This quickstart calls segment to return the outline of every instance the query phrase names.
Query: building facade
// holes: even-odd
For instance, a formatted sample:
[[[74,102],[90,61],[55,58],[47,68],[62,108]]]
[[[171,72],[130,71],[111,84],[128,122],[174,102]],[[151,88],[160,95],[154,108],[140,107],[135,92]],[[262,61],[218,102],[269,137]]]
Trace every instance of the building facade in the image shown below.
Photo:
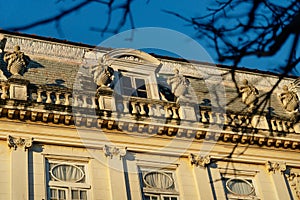
[[[138,50],[95,48],[91,46],[35,36],[1,31],[0,78],[0,172],[0,199],[20,200],[24,199],[91,200],[123,199],[134,200],[152,200],[267,199],[300,199],[300,139],[298,80],[294,77],[284,77],[274,74],[244,69],[233,69],[229,67],[152,55]]]

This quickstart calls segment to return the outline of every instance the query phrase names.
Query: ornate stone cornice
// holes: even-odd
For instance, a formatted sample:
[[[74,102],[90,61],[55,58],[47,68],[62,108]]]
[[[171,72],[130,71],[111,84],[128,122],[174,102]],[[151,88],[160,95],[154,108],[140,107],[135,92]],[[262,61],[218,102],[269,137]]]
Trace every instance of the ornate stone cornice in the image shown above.
[[[286,164],[283,162],[275,162],[267,161],[265,165],[266,166],[266,170],[270,173],[280,172],[281,173],[285,172],[287,168],[286,169]]]
[[[195,165],[196,167],[200,166],[201,167],[205,167],[210,164],[211,160],[209,155],[204,156],[192,154],[192,152],[189,156],[189,158],[191,165]]]
[[[124,148],[119,148],[112,146],[104,145],[103,150],[104,153],[106,157],[110,157],[111,159],[115,157],[119,157],[119,159],[120,159],[125,156],[127,152],[127,148],[126,147]]]
[[[28,138],[14,137],[10,135],[7,136],[7,141],[9,148],[14,148],[12,149],[17,150],[17,148],[24,148],[25,151],[31,147],[32,146],[33,138]]]

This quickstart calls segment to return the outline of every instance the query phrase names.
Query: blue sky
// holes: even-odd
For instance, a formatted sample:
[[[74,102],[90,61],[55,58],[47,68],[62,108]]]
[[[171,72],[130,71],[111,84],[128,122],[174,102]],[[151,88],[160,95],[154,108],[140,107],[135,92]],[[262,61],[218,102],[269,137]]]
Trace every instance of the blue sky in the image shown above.
[[[210,43],[206,40],[200,40],[196,38],[195,30],[185,22],[169,14],[162,11],[165,10],[171,10],[187,17],[203,15],[212,1],[206,0],[201,1],[195,0],[186,1],[178,0],[134,0],[131,8],[133,16],[134,22],[136,28],[143,27],[158,27],[171,29],[183,33],[194,39],[207,50],[209,54],[214,60],[214,62],[218,63],[214,49],[210,48]],[[20,31],[26,33],[78,42],[94,45],[97,45],[114,34],[108,33],[102,34],[96,31],[90,30],[93,28],[103,28],[107,20],[107,14],[108,10],[106,6],[95,3],[92,3],[60,20],[59,26],[59,30],[54,22],[26,30]],[[9,1],[0,1],[0,5],[2,9],[0,13],[0,28],[5,29],[21,26],[53,16],[61,11],[79,3],[84,0],[21,0],[11,0]],[[278,66],[279,63],[285,63],[282,57],[287,51],[288,43],[273,57],[269,59],[261,59],[259,60],[255,57],[245,59],[239,64],[241,67],[256,68],[263,70],[271,70],[274,66]],[[112,27],[116,27],[116,23],[120,21],[120,12],[115,12],[112,16]],[[130,27],[128,20],[125,25],[120,31],[127,31]]]

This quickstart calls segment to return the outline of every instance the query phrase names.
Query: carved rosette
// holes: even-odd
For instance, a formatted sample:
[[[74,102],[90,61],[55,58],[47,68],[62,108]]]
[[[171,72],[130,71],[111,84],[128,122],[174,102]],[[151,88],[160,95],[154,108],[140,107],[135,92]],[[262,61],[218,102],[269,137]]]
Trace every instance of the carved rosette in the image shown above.
[[[104,145],[103,150],[104,153],[106,157],[110,157],[112,159],[114,157],[119,157],[119,159],[120,159],[125,156],[126,156],[127,150],[126,146],[125,148],[119,148],[106,145]]]
[[[7,140],[9,148],[14,148],[12,149],[17,150],[17,148],[24,148],[25,151],[30,148],[31,148],[33,140],[33,138],[28,138],[14,137],[10,135],[8,135]]]
[[[266,169],[269,173],[281,172],[279,173],[281,173],[285,172],[287,168],[286,169],[286,164],[283,162],[274,162],[268,161],[265,163]]]
[[[192,154],[192,152],[189,156],[190,161],[191,165],[195,165],[196,167],[200,166],[201,167],[205,167],[210,164],[211,160],[209,155],[204,156]]]

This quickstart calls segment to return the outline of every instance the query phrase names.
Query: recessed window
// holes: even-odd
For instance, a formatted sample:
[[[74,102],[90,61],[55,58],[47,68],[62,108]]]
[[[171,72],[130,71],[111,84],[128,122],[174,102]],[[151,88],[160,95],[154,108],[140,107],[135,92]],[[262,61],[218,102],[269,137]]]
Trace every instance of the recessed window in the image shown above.
[[[142,181],[143,199],[146,200],[179,200],[179,196],[177,191],[176,190],[174,176],[173,172],[167,171],[142,171],[141,174]]]
[[[228,199],[253,199],[253,197],[256,197],[255,190],[252,179],[236,178],[224,178],[224,183],[226,192]]]
[[[47,165],[46,172],[47,170],[48,188],[48,199],[55,200],[88,200],[88,192],[91,186],[87,183],[86,170],[86,163],[75,163],[60,161],[54,160],[56,161],[47,160]]]
[[[126,96],[134,96],[143,98],[147,98],[148,96],[146,86],[146,82],[144,78],[140,77],[136,77],[134,76],[121,74],[120,77],[121,86],[122,94]]]

